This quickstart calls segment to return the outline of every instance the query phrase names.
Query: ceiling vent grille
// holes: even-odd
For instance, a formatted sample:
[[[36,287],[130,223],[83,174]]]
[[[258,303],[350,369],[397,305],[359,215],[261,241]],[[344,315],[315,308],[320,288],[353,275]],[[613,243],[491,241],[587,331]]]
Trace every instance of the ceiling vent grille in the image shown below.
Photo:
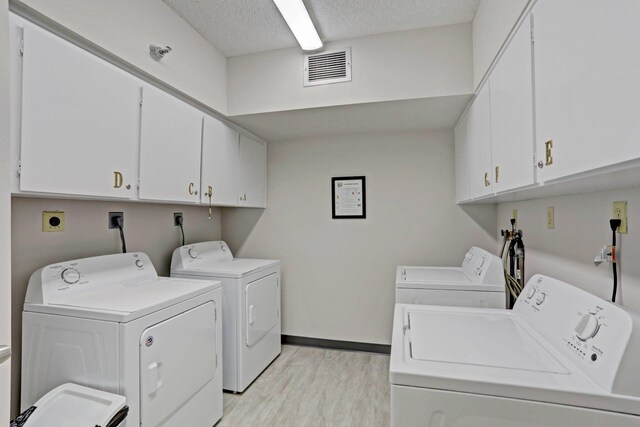
[[[305,55],[304,78],[304,87],[311,86],[351,81],[351,48],[309,55]]]

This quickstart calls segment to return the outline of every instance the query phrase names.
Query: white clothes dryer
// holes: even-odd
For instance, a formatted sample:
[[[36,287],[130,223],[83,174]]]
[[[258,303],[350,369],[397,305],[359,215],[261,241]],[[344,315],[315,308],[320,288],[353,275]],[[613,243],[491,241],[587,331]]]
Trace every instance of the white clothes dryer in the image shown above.
[[[589,426],[628,427],[640,425],[640,371],[637,367],[637,356],[640,352],[640,316],[560,281],[537,274],[531,278],[512,310],[406,305],[398,304],[395,311],[390,367],[392,426],[490,426],[494,427],[565,426]]]
[[[62,384],[69,382],[125,396],[130,409],[126,426],[178,426],[211,427],[222,417],[221,319],[219,315],[221,304],[221,283],[159,277],[145,253],[128,253],[88,258],[48,265],[33,273],[29,282],[23,313],[23,337],[21,410],[28,408],[49,391]]]
[[[222,282],[223,303],[223,389],[235,392],[243,392],[281,352],[280,273],[280,260],[241,259],[235,258],[225,241],[211,241],[178,247],[173,254],[171,268],[171,276],[184,278],[218,280]]]
[[[471,247],[464,257],[461,267],[438,267],[398,266],[396,274],[396,304],[405,304],[438,305],[468,307],[506,308],[506,292],[504,271],[500,258],[478,247]]]

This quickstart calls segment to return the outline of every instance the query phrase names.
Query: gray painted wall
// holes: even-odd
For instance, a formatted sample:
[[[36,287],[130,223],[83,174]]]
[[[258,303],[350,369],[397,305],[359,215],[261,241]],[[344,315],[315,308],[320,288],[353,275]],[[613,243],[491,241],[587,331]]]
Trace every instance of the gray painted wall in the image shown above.
[[[611,232],[608,220],[612,217],[612,201],[628,201],[628,221],[629,233],[618,235],[619,257],[619,302],[631,309],[640,311],[640,208],[640,187],[633,188],[557,197],[502,204],[498,205],[498,228],[508,228],[513,209],[518,209],[518,225],[524,232],[524,240],[526,251],[526,279],[535,273],[546,274],[576,285],[600,297],[607,299],[611,299],[612,279],[611,265],[603,263],[598,267],[594,266],[593,261],[596,254],[602,246],[611,244]],[[555,229],[546,229],[547,207],[554,207],[555,219]]]
[[[238,256],[282,259],[282,297],[283,333],[288,335],[384,344],[390,344],[394,303],[395,269],[398,264],[429,265],[459,264],[470,245],[496,250],[496,206],[476,206],[461,208],[454,203],[453,133],[449,132],[430,132],[384,133],[269,143],[268,157],[268,207],[266,211],[224,208],[222,216],[223,237]],[[331,176],[366,175],[367,220],[332,220],[331,215]]]
[[[187,243],[210,240],[219,240],[221,236],[220,209],[213,209],[212,221],[208,221],[208,209],[204,207],[112,202],[24,198],[12,198],[12,248],[13,268],[11,276],[12,288],[12,308],[13,332],[12,341],[14,352],[12,367],[12,415],[17,414],[19,409],[21,338],[21,313],[29,277],[35,270],[44,265],[61,261],[121,252],[118,230],[107,228],[108,211],[124,211],[126,244],[129,252],[139,251],[147,253],[160,275],[169,275],[171,255],[174,249],[181,244],[181,235],[178,227],[173,226],[173,212],[184,213],[185,238]],[[42,232],[42,210],[65,210],[65,231],[50,233]]]

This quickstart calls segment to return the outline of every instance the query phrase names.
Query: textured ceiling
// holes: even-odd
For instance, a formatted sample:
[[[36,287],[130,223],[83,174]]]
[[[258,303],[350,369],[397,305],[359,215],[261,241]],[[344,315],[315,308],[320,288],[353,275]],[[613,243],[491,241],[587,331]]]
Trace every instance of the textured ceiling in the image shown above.
[[[322,40],[327,42],[383,33],[467,22],[471,21],[477,9],[479,0],[304,0]],[[296,41],[272,0],[163,0],[227,57],[289,47],[298,46]]]
[[[429,98],[328,107],[234,116],[228,118],[240,126],[269,141],[277,141],[304,138],[382,132],[429,129],[434,130],[451,130],[470,99],[471,95],[452,96]]]

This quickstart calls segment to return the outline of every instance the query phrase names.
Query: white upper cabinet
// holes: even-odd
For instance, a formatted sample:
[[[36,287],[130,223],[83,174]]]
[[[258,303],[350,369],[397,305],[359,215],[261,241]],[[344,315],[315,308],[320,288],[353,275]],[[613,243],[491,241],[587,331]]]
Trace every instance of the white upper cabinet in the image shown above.
[[[519,28],[490,76],[491,125],[493,190],[497,193],[534,184],[535,178],[533,112],[532,50],[531,43],[531,23],[528,17]]]
[[[454,131],[455,139],[455,168],[456,202],[458,203],[463,202],[469,199],[469,183],[468,130],[468,119],[469,115],[465,114],[461,119]]]
[[[200,175],[200,167],[203,113],[172,96],[152,86],[145,85],[143,93],[140,141],[140,178],[139,199],[147,200],[193,203],[199,203]]]
[[[20,191],[113,198],[135,198],[135,178],[138,144],[139,118],[139,81],[110,64],[63,40],[30,24],[24,24],[24,43],[20,156],[21,162]]]
[[[640,102],[640,53],[638,55],[640,0],[619,0],[612,2],[593,0],[539,0],[533,9],[536,116],[537,160],[542,167],[538,171],[539,181],[546,181],[615,164],[640,157]]]
[[[201,203],[222,206],[238,206],[238,180],[237,175],[238,167],[239,133],[213,117],[205,116],[203,129],[202,152]]]
[[[489,83],[487,82],[479,92],[468,111],[467,135],[469,167],[469,194],[471,198],[477,198],[489,195],[493,193],[492,184],[493,179],[492,170],[491,123],[491,116]]]
[[[244,135],[240,135],[239,154],[238,181],[238,206],[245,207],[253,207],[266,208],[266,184],[267,162],[267,149],[266,144],[253,140]]]

